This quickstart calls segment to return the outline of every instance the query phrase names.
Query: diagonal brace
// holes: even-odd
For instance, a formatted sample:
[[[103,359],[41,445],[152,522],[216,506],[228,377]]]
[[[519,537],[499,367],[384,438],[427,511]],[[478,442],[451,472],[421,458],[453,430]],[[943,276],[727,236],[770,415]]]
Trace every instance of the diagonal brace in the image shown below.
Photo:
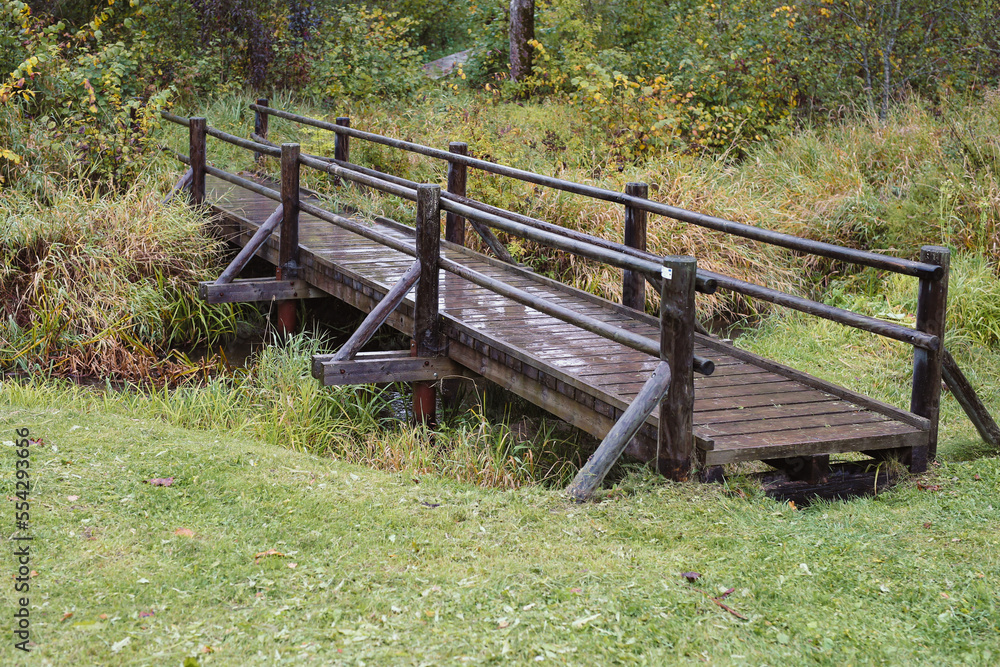
[[[283,218],[283,208],[280,204],[277,208],[257,230],[246,246],[242,248],[236,257],[215,282],[220,285],[231,283],[236,276],[240,273],[251,258],[264,243],[281,222]]]
[[[671,370],[667,361],[661,361],[651,377],[644,385],[636,397],[605,437],[596,451],[586,462],[566,491],[569,496],[578,502],[584,502],[590,499],[610,469],[618,460],[628,444],[641,426],[657,407],[666,394],[671,382]]]
[[[412,287],[417,283],[420,273],[420,263],[417,259],[395,285],[391,288],[369,314],[351,337],[330,360],[339,362],[352,359],[370,339],[393,311],[398,307]]]

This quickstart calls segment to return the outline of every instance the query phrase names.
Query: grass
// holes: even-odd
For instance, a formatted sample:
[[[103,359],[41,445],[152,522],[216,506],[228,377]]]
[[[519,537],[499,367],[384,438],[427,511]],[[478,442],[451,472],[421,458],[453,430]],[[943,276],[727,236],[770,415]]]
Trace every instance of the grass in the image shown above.
[[[919,480],[933,491],[909,482],[875,498],[797,509],[765,499],[750,482],[737,482],[743,496],[715,486],[666,484],[637,472],[603,495],[601,504],[573,506],[557,491],[533,487],[504,492],[406,471],[389,474],[275,446],[229,431],[192,431],[79,402],[66,390],[9,383],[0,384],[0,430],[28,427],[41,442],[32,447],[32,636],[37,645],[30,664],[180,664],[192,657],[202,665],[526,663],[582,664],[993,664],[1000,651],[999,544],[993,525],[1000,502],[1000,462],[996,459],[944,464]],[[0,468],[6,495],[13,494],[14,451],[10,444],[0,447]],[[2,664],[28,664],[8,641],[0,643]],[[710,600],[733,588],[724,603],[747,619],[741,620]],[[153,487],[143,480],[173,477],[172,487]],[[702,575],[691,585],[679,575],[689,570]]]
[[[163,207],[156,177],[151,173],[123,194],[101,196],[80,184],[59,193],[47,206],[14,188],[0,200],[0,294],[3,298],[0,325],[0,368],[14,371],[138,381],[168,376],[185,366],[169,355],[171,349],[215,340],[233,333],[245,311],[231,305],[209,307],[196,297],[196,282],[210,278],[222,250],[221,243],[204,233],[202,219],[179,203]]]

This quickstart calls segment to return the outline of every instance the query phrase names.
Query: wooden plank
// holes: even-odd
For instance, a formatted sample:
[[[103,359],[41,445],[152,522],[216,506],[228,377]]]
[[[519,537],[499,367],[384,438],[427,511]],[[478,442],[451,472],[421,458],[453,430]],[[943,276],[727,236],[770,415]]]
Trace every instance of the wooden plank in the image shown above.
[[[742,434],[714,437],[716,451],[731,449],[747,449],[764,447],[793,446],[797,444],[829,442],[845,440],[876,439],[881,436],[913,433],[921,435],[926,442],[926,433],[909,425],[890,420],[886,421],[857,424],[848,424],[826,427],[822,426],[765,433]],[[780,456],[768,456],[768,458],[780,458],[797,454],[790,450],[787,454]],[[866,444],[859,448],[874,448]]]
[[[926,446],[926,432],[911,427],[911,431],[875,436],[865,435],[837,440],[817,440],[778,445],[762,445],[754,447],[743,446],[738,448],[713,450],[705,452],[706,465],[722,465],[739,462],[803,456],[813,456],[870,450],[883,450]],[[889,422],[905,427],[897,422]]]
[[[857,412],[863,409],[856,405],[830,397],[825,401],[775,406],[771,405],[704,412],[695,412],[695,424],[699,426],[706,426],[712,424],[721,424],[735,422],[778,419],[786,417],[832,414],[840,412]]]
[[[704,399],[695,398],[695,412],[706,412],[714,410],[737,410],[752,407],[772,405],[776,406],[823,401],[834,399],[833,395],[823,392],[811,390],[771,395],[761,395]]]
[[[224,284],[218,284],[214,282],[200,282],[198,291],[200,298],[211,304],[247,302],[261,302],[265,301],[316,298],[327,296],[323,291],[313,288],[303,280],[251,279],[243,279]]]
[[[770,441],[771,434],[786,430],[791,430],[890,421],[887,416],[866,410],[861,411],[834,413],[827,414],[751,420],[705,425],[700,425],[701,432],[716,439],[722,436],[747,435],[760,435]]]
[[[710,348],[715,349],[773,372],[782,374],[811,388],[828,393],[866,408],[878,411],[904,423],[910,424],[918,428],[925,429],[929,427],[929,420],[896,407],[820,379],[741,349],[701,336],[700,342]]]
[[[360,384],[403,382],[435,382],[446,377],[461,377],[464,371],[463,367],[447,357],[407,357],[401,358],[377,359],[363,358],[346,361],[330,361],[322,364],[322,381],[325,386]]]

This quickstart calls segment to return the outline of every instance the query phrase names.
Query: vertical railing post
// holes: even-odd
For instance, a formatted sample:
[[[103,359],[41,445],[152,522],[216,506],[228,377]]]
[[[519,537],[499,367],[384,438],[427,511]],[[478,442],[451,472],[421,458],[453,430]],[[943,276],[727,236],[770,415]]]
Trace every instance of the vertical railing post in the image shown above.
[[[694,450],[693,421],[694,383],[695,285],[697,265],[696,258],[689,256],[664,257],[662,272],[660,351],[661,359],[669,363],[672,376],[670,387],[660,407],[657,453],[657,466],[660,473],[675,481],[686,481],[690,475]]]
[[[205,200],[206,174],[206,119],[202,117],[192,117],[189,121],[189,154],[192,172],[191,191],[192,203],[197,206],[203,205]]]
[[[626,205],[625,216],[624,242],[626,246],[645,251],[647,247],[646,236],[647,212],[630,206]],[[641,273],[626,269],[623,276],[623,305],[641,311],[645,311],[645,278]],[[625,194],[633,197],[648,198],[648,184],[631,182],[626,185]]]
[[[258,110],[255,110],[254,127],[254,133],[263,139],[267,139],[269,115]],[[255,152],[255,165],[258,170],[263,170],[265,158],[265,154],[259,152]],[[258,106],[269,107],[269,102],[268,98],[259,98],[255,101]]]
[[[439,317],[439,266],[440,236],[440,185],[421,185],[417,187],[416,226],[416,251],[420,266],[420,275],[416,290],[414,324],[415,353],[417,357],[437,356],[443,353]],[[436,420],[436,390],[431,382],[416,382],[413,386],[414,416],[417,423],[434,424]]]
[[[350,137],[344,134],[336,133],[335,137],[334,158],[339,161],[350,162]],[[338,117],[336,120],[336,125],[347,128],[350,127],[350,117]],[[340,185],[346,182],[338,177],[334,177],[334,183]]]
[[[950,249],[937,246],[925,246],[921,248],[920,262],[942,266],[944,270],[942,277],[935,279],[924,277],[920,278],[915,329],[937,336],[940,341],[939,349],[932,351],[914,347],[913,372],[910,412],[927,418],[931,421],[927,451],[911,451],[909,465],[912,472],[926,471],[927,462],[936,457],[942,376],[942,361],[945,348],[946,312],[950,258]]]
[[[281,145],[281,191],[282,215],[279,244],[279,256],[277,274],[278,280],[292,280],[299,277],[299,262],[300,258],[299,245],[299,164],[300,144],[286,143]],[[297,302],[293,300],[284,300],[277,304],[279,332],[286,334],[293,332],[296,326],[296,314]]]
[[[447,191],[452,194],[465,197],[467,193],[467,165],[449,161],[447,173]],[[451,212],[447,212],[445,237],[447,241],[465,246],[466,221],[464,217],[459,216]],[[451,153],[466,156],[468,152],[468,144],[463,142],[451,142],[448,149]]]

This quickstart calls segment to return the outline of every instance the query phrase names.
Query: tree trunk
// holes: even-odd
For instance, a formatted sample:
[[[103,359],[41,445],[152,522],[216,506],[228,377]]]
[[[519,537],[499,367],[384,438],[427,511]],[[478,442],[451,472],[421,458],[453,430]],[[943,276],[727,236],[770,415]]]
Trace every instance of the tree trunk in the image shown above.
[[[531,75],[532,67],[532,49],[528,42],[534,39],[534,0],[510,0],[510,24],[509,28],[510,62],[511,80],[518,81]]]

